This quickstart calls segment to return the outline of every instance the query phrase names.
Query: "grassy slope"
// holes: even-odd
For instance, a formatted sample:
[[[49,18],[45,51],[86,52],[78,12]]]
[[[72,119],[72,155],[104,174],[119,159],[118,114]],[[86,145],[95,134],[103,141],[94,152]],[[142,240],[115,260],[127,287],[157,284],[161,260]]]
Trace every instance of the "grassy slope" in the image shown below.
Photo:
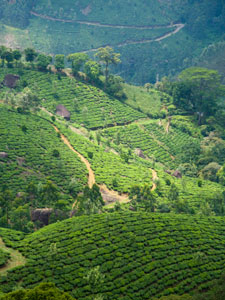
[[[0,104],[0,117],[1,121],[0,126],[0,152],[6,152],[9,156],[5,158],[0,158],[0,185],[5,185],[15,193],[20,191],[24,191],[29,182],[33,181],[34,183],[45,182],[47,178],[53,181],[58,187],[61,192],[68,193],[70,179],[75,177],[78,183],[77,189],[81,190],[83,185],[87,183],[87,171],[84,165],[77,156],[72,153],[60,140],[50,123],[36,116],[28,114],[19,114],[12,110]],[[59,150],[60,157],[53,157],[53,149]],[[22,129],[22,126],[26,126],[27,130],[25,133]]]
[[[102,293],[105,299],[115,299],[119,297],[123,300],[134,299],[149,299],[155,296],[166,295],[174,293],[184,294],[198,287],[203,290],[210,286],[212,280],[219,277],[225,266],[224,244],[225,240],[223,233],[225,226],[224,218],[202,218],[177,215],[162,215],[142,213],[130,213],[105,214],[88,217],[73,218],[47,227],[25,237],[25,239],[15,244],[27,260],[26,266],[9,271],[8,276],[0,279],[2,291],[6,292],[11,290],[13,285],[19,283],[24,287],[32,287],[44,279],[52,281],[62,290],[71,292],[76,299],[92,299],[94,293]],[[94,266],[100,266],[100,271],[105,275],[104,283],[93,289],[84,279],[85,274]],[[55,251],[49,251],[55,247],[51,246],[56,244]]]

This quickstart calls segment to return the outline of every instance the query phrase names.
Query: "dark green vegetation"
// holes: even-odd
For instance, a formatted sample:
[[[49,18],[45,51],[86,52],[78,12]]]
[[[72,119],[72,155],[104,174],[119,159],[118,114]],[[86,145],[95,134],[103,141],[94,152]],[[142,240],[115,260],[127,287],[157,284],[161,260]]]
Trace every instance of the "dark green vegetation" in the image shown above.
[[[7,252],[1,249],[0,250],[0,267],[4,266],[7,262],[10,257],[10,254]]]
[[[56,288],[54,284],[50,283],[43,283],[38,286],[32,289],[15,291],[8,294],[1,298],[3,300],[26,300],[30,299],[37,300],[41,299],[50,300],[73,300],[73,298],[67,293],[65,293]]]
[[[204,218],[170,215],[162,215],[142,213],[114,213],[114,214],[75,218],[45,227],[37,232],[27,236],[22,240],[17,241],[12,237],[13,246],[20,250],[27,259],[27,264],[16,269],[8,271],[7,277],[1,277],[1,291],[8,292],[19,283],[21,287],[31,288],[43,280],[54,282],[58,288],[70,292],[76,299],[93,299],[93,295],[103,294],[105,299],[115,299],[119,296],[123,299],[148,299],[176,293],[181,294],[187,293],[197,288],[204,291],[212,285],[214,278],[219,278],[224,267],[225,262],[224,247],[225,239],[223,233],[225,225],[223,218]],[[100,265],[99,272],[104,275],[103,283],[94,285],[86,280],[87,272]]]
[[[200,63],[205,54],[205,50],[210,46],[215,48],[223,40],[225,13],[223,0],[216,0],[211,6],[211,1],[207,0],[198,2],[185,0],[167,1],[162,2],[156,1],[146,1],[136,0],[131,3],[127,0],[122,2],[118,0],[113,2],[100,0],[96,1],[79,1],[75,3],[71,0],[63,1],[24,1],[9,2],[4,0],[0,3],[1,39],[5,44],[14,47],[25,47],[32,46],[45,53],[64,54],[94,49],[107,45],[117,48],[122,54],[122,65],[117,67],[116,71],[129,81],[137,83],[154,82],[157,75],[161,76],[172,74],[195,63]],[[176,26],[170,28],[170,24],[184,24],[185,26],[178,31]],[[219,64],[213,65],[220,69]],[[175,35],[167,36],[171,32]],[[164,38],[158,42],[158,38]]]

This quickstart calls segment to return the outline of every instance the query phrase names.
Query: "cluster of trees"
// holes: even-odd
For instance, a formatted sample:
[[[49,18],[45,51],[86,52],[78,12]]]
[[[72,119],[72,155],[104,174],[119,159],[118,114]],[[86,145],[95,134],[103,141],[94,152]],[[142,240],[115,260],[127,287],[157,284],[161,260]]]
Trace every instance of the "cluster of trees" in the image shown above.
[[[89,215],[98,213],[102,212],[103,207],[105,203],[104,202],[101,194],[98,185],[94,184],[90,189],[87,185],[84,189],[83,193],[77,197],[74,209],[76,211],[76,215]]]
[[[196,116],[199,125],[205,124],[207,120],[210,116],[215,116],[218,110],[218,103],[220,98],[224,95],[225,91],[225,87],[221,83],[221,77],[217,71],[204,68],[196,67],[193,67],[186,69],[180,73],[176,81],[172,82],[168,78],[164,77],[161,82],[156,83],[156,88],[161,91],[165,92],[169,94],[173,97],[173,102],[176,107],[188,113]]]
[[[24,67],[24,60],[32,68],[36,68],[41,71],[46,71],[51,69],[50,65],[53,65],[57,71],[60,78],[63,69],[68,65],[71,67],[73,76],[80,77],[104,89],[107,93],[120,99],[125,97],[121,83],[123,82],[122,78],[118,76],[114,76],[108,72],[111,65],[116,65],[121,62],[119,53],[115,53],[111,47],[99,48],[94,57],[98,60],[97,61],[93,60],[85,53],[73,53],[66,56],[62,54],[58,54],[53,57],[45,54],[36,52],[33,48],[26,48],[23,52],[17,49],[13,50],[4,46],[0,46],[0,50],[1,66],[4,67],[6,63],[8,68],[17,67]],[[101,81],[101,76],[104,72],[105,79]],[[85,73],[85,77],[81,75]]]
[[[38,208],[45,208],[47,207],[52,209],[51,215],[49,219],[49,223],[53,223],[59,220],[67,219],[70,215],[71,209],[71,204],[68,199],[66,201],[63,196],[59,191],[56,185],[51,180],[47,180],[45,184],[40,183],[36,184],[32,182],[27,186],[25,192],[18,193],[16,196],[5,186],[3,186],[0,192],[0,226],[9,227],[26,232],[32,232],[35,228],[39,228],[44,225],[40,220],[34,221],[31,220],[31,212]],[[91,189],[87,185],[81,194],[77,195],[76,184],[72,179],[68,187],[72,196],[70,200],[76,204],[72,208],[76,216],[85,215],[89,215],[102,212],[104,204],[104,202],[99,188],[95,183]]]
[[[68,201],[63,199],[57,188],[51,180],[47,180],[45,184],[40,183],[36,185],[32,182],[27,186],[25,192],[18,193],[16,196],[6,187],[8,186],[3,186],[0,193],[0,225],[4,227],[10,227],[14,229],[23,231],[28,232],[32,232],[34,228],[38,228],[43,225],[39,222],[32,222],[31,217],[31,213],[34,209],[39,208],[48,207],[53,208],[53,212],[51,217],[50,222],[55,222],[56,220],[60,220],[64,219],[68,217],[70,209]]]

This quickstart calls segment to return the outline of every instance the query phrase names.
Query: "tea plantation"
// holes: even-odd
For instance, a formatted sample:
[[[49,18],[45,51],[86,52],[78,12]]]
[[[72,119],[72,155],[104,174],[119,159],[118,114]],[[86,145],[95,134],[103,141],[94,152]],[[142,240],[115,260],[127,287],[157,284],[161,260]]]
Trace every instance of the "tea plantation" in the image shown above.
[[[169,127],[168,133],[160,120],[155,121],[144,122],[139,124],[133,124],[126,126],[107,129],[102,131],[102,135],[116,142],[119,138],[119,142],[128,147],[132,149],[140,148],[146,156],[159,162],[170,168],[174,168],[182,162],[179,159],[179,155],[183,150],[185,146],[196,140],[196,139],[187,133],[182,131],[178,128],[174,127]]]
[[[31,288],[44,280],[54,282],[58,288],[69,292],[77,299],[93,299],[94,295],[100,294],[104,295],[104,299],[150,299],[164,295],[175,294],[182,294],[190,292],[197,287],[201,290],[206,290],[211,284],[214,279],[219,278],[225,266],[225,255],[224,251],[225,241],[224,233],[225,227],[225,218],[192,217],[183,215],[173,215],[169,214],[163,215],[134,212],[122,212],[124,213],[105,214],[75,218],[48,226],[21,239],[20,233],[6,237],[13,242],[14,247],[20,250],[27,260],[26,265],[8,271],[7,276],[0,279],[0,291],[8,292],[19,283],[23,287]],[[99,270],[104,276],[104,281],[99,285],[90,285],[85,278],[88,272],[99,265]],[[0,236],[5,239],[5,234],[0,232]]]
[[[7,262],[10,257],[10,254],[7,252],[1,249],[0,250],[0,267],[4,266]]]
[[[63,76],[59,79],[57,75],[44,73],[42,72],[27,70],[23,70],[20,81],[24,83],[37,94],[42,101],[42,106],[43,106],[53,113],[55,113],[57,105],[61,104],[65,106],[71,114],[71,121],[76,123],[85,125],[88,128],[96,128],[116,124],[125,124],[141,118],[145,118],[146,115],[115,99],[110,97],[101,90],[91,85],[85,84],[73,78]],[[0,68],[0,83],[3,79],[5,74],[12,72],[12,70]],[[18,73],[19,70],[13,69],[14,74]],[[3,96],[3,93],[0,96]]]
[[[37,116],[30,114],[20,114],[9,108],[0,104],[0,157],[0,183],[1,187],[5,186],[12,191],[14,195],[25,190],[26,186],[31,182],[37,184],[40,182],[45,183],[47,178],[56,184],[61,193],[69,194],[69,184],[72,178],[76,179],[77,185],[77,192],[79,192],[87,182],[87,176],[88,172],[85,166],[76,155],[71,152],[68,148],[61,140],[50,123]]]
[[[91,166],[95,174],[96,182],[99,184],[106,184],[108,188],[116,190],[120,192],[128,192],[133,184],[142,184],[146,183],[151,185],[152,184],[151,180],[152,176],[151,171],[148,169],[152,166],[151,162],[142,159],[138,159],[138,157],[130,156],[130,158],[126,163],[122,156],[118,153],[114,153],[109,150],[112,148],[105,146],[101,146],[89,141],[89,140],[82,136],[75,133],[63,125],[58,123],[57,125],[60,129],[63,134],[68,138],[72,146],[85,157],[91,164]],[[113,181],[116,180],[117,184],[113,186]]]

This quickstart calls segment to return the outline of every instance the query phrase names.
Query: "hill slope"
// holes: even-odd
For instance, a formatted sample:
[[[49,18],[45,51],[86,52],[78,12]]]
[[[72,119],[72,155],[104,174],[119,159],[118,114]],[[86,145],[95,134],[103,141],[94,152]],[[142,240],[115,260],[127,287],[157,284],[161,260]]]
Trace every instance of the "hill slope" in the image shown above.
[[[167,1],[132,1],[132,4],[127,0],[122,3],[118,0],[113,2],[100,0],[78,1],[49,1],[29,1],[13,2],[3,1],[0,7],[2,12],[0,18],[3,24],[21,28],[22,32],[2,25],[1,40],[9,46],[15,46],[24,47],[32,45],[36,48],[47,53],[62,53],[67,54],[72,52],[89,51],[107,45],[115,47],[122,55],[123,64],[115,70],[127,80],[140,84],[155,80],[158,73],[161,77],[169,74],[173,74],[192,63],[193,58],[198,57],[203,49],[210,44],[221,39],[224,31],[224,19],[225,12],[223,0],[215,0],[212,8],[211,1],[189,1],[185,0]],[[178,27],[171,27],[171,24],[182,24]],[[23,40],[17,37],[22,35],[23,31]]]
[[[1,291],[7,292],[11,290],[13,286],[19,283],[24,287],[32,287],[43,280],[51,281],[64,291],[69,291],[76,299],[92,299],[93,294],[104,293],[104,299],[149,299],[154,296],[167,295],[174,293],[183,294],[189,292],[198,286],[202,291],[209,287],[212,280],[219,277],[225,266],[224,244],[225,240],[223,233],[225,227],[224,218],[202,218],[170,215],[162,215],[142,213],[117,213],[109,215],[105,214],[88,217],[73,218],[44,228],[37,232],[27,236],[23,240],[19,235],[16,242],[14,233],[10,238],[16,248],[20,250],[27,260],[26,265],[10,270],[7,276],[0,279],[1,285]],[[103,284],[91,287],[84,278],[88,271],[97,266],[101,266],[99,271],[105,275]],[[0,231],[0,236],[5,237],[5,232]]]
[[[0,126],[0,151],[2,154],[0,158],[0,173],[1,171],[0,184],[2,188],[5,184],[14,194],[24,191],[27,185],[32,182],[36,184],[41,182],[44,184],[47,178],[52,180],[58,187],[61,192],[65,193],[69,193],[69,183],[73,177],[77,182],[77,192],[81,190],[83,185],[87,183],[87,169],[77,156],[72,153],[61,141],[51,124],[37,116],[30,114],[20,114],[0,104],[0,117],[1,121]],[[54,150],[58,151],[60,155],[54,155]]]

